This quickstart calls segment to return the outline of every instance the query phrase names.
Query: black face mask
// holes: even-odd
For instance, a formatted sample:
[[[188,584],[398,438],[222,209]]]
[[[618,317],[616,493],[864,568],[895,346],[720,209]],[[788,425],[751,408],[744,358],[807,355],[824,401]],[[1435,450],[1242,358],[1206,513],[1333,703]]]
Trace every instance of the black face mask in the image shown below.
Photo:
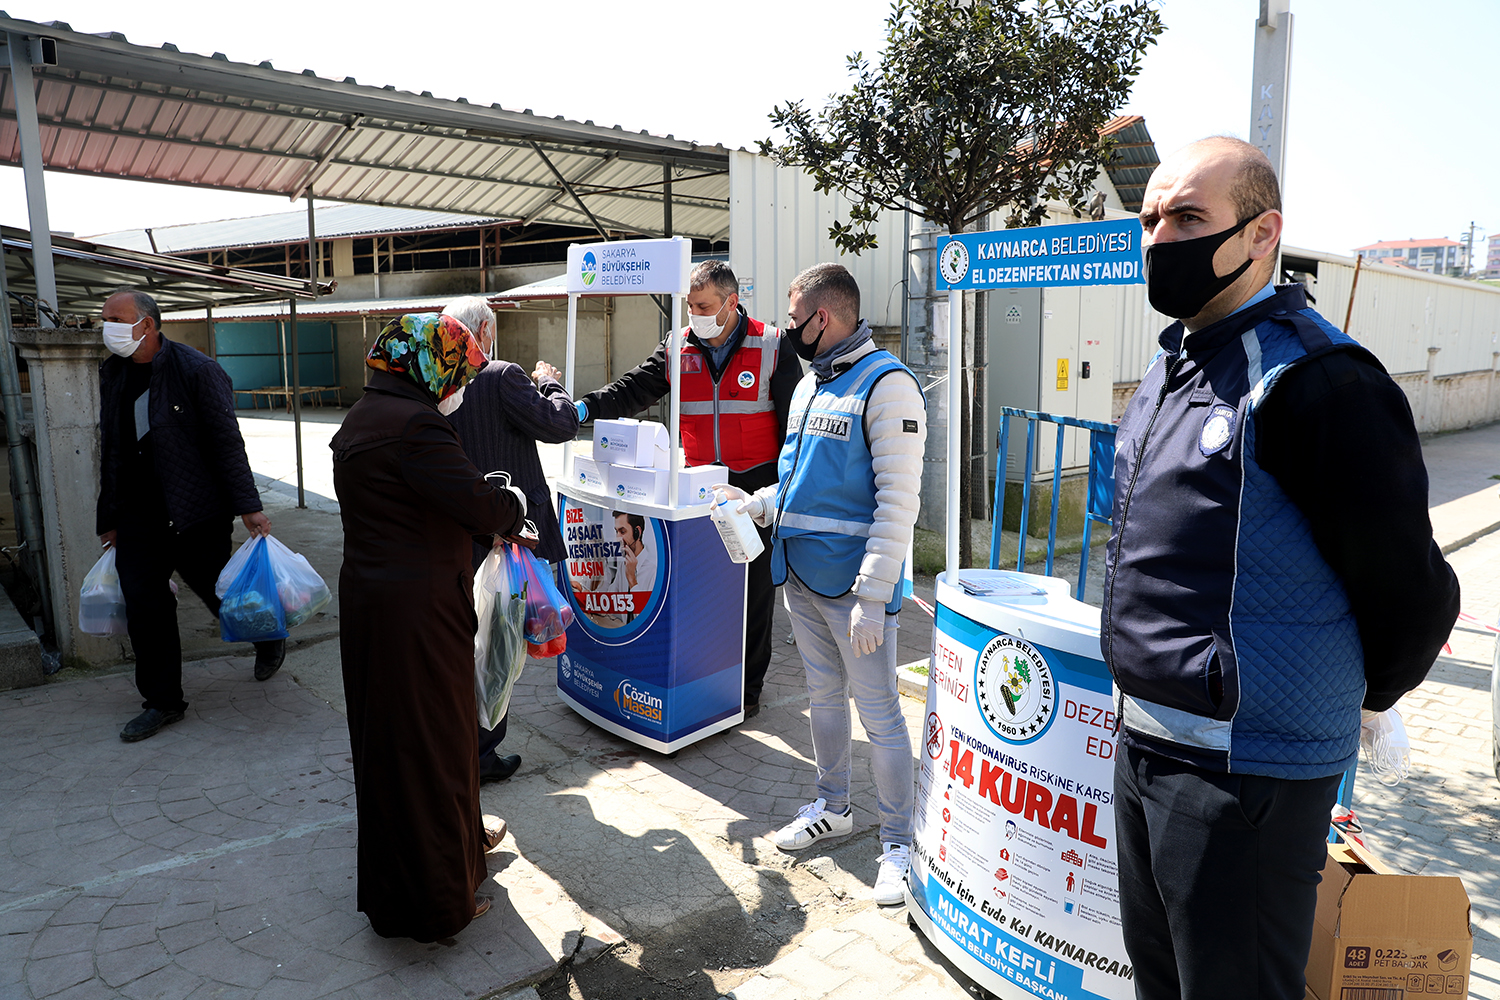
[[[788,327],[786,332],[790,335],[793,348],[796,354],[805,361],[811,362],[819,353],[819,346],[827,327],[819,332],[817,338],[810,344],[803,343],[802,332],[817,314],[815,309],[801,324],[795,327]]]
[[[1220,277],[1214,273],[1213,258],[1219,247],[1257,218],[1258,213],[1243,220],[1233,227],[1217,233],[1193,239],[1151,244],[1145,250],[1145,271],[1149,302],[1155,310],[1170,317],[1181,319],[1198,315],[1211,300],[1236,281],[1253,263],[1249,258],[1231,273]]]

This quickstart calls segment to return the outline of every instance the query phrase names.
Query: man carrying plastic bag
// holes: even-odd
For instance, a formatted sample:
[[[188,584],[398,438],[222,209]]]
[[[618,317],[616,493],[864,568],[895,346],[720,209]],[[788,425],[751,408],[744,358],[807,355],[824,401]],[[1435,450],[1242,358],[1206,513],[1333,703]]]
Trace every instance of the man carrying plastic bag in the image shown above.
[[[270,534],[271,523],[263,512],[235,416],[231,381],[222,367],[196,350],[164,338],[156,301],[144,293],[124,288],[110,296],[103,307],[103,339],[111,354],[100,367],[101,471],[95,528],[105,548],[116,550],[119,584],[124,597],[142,712],[120,731],[124,742],[139,741],[184,718],[186,706],[181,683],[181,646],[171,577],[175,570],[215,616],[220,611],[215,581],[230,556],[233,515],[238,515],[251,535]],[[255,678],[265,681],[279,669],[285,657],[285,638],[256,642]]]

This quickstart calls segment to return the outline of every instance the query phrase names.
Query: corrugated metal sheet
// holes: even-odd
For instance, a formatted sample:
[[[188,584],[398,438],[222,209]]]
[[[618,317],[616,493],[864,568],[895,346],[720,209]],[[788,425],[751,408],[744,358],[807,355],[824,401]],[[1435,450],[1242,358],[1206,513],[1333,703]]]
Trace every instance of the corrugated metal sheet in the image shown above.
[[[730,154],[730,224],[734,233],[730,248],[730,264],[740,281],[754,283],[754,295],[744,302],[752,317],[781,326],[786,317],[786,291],[793,277],[809,265],[832,260],[847,266],[861,288],[863,317],[874,326],[900,327],[902,305],[901,284],[905,275],[904,221],[900,213],[883,212],[874,228],[879,246],[860,255],[840,255],[827,234],[833,221],[847,219],[850,201],[839,193],[817,194],[811,178],[801,170],[776,166],[770,159],[741,150]]]
[[[110,290],[127,285],[141,288],[154,296],[162,310],[309,295],[307,282],[236,268],[230,268],[107,246],[54,234],[52,240],[59,311],[67,313],[96,316]],[[8,290],[15,295],[35,296],[36,290],[31,238],[28,231],[10,227],[0,227],[5,249],[4,261]]]
[[[568,225],[592,225],[575,192],[605,229],[658,236],[662,229],[663,163],[673,165],[674,232],[704,238],[722,238],[728,228],[728,150],[622,130],[453,101],[317,77],[182,52],[128,44],[123,35],[80,34],[61,22],[45,24],[0,17],[0,32],[56,38],[59,65],[34,68],[44,163],[52,170],[297,196],[310,185],[319,198]],[[21,162],[11,73],[0,59],[0,162]]]
[[[1441,375],[1490,370],[1494,364],[1493,352],[1500,350],[1500,289],[1478,283],[1364,262],[1361,266],[1349,332],[1376,355],[1392,374],[1427,371],[1430,348],[1439,348],[1432,374]],[[1336,326],[1343,327],[1355,270],[1354,258],[1285,248],[1282,255],[1305,257],[1317,261],[1317,278],[1314,290],[1319,311]]]
[[[455,292],[437,296],[363,300],[336,300],[322,299],[315,302],[299,301],[297,307],[298,318],[326,318],[368,316],[389,316],[410,313],[440,312],[452,300],[464,294],[481,295],[486,293],[476,292]],[[255,305],[214,309],[215,322],[240,320],[285,319],[291,314],[288,304],[284,299]],[[205,321],[207,314],[203,309],[188,309],[163,314],[163,323]]]
[[[153,239],[157,253],[180,253],[232,247],[246,247],[306,242],[307,236],[307,214],[305,209],[267,215],[158,227],[149,231],[134,229],[89,237],[96,243],[151,252]],[[356,204],[340,204],[316,207],[316,233],[319,239],[336,239],[362,235],[407,233],[488,225],[505,221],[497,218]]]
[[[1145,189],[1151,174],[1160,161],[1156,148],[1141,116],[1121,116],[1112,120],[1100,130],[1100,134],[1111,138],[1115,144],[1113,159],[1105,168],[1108,176],[1118,195],[1125,210],[1133,213],[1138,212],[1143,202]]]

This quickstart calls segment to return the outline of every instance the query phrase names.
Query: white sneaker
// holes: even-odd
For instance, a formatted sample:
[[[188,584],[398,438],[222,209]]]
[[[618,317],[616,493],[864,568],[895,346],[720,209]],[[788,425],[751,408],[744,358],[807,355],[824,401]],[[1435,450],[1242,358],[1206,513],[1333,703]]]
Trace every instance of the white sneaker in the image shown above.
[[[879,856],[879,869],[873,892],[874,901],[879,905],[886,906],[902,903],[905,898],[905,882],[910,866],[910,852],[907,846],[887,842],[884,846],[885,853]]]
[[[800,850],[825,839],[845,836],[852,832],[852,809],[843,815],[833,814],[826,809],[826,800],[821,798],[800,808],[795,819],[774,834],[773,839],[777,847],[784,850]]]

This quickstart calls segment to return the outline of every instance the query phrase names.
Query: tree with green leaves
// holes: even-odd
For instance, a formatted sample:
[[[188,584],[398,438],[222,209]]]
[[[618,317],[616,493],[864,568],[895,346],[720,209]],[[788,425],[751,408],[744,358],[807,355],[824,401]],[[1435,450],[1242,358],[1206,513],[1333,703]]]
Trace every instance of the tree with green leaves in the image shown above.
[[[882,210],[909,211],[958,234],[993,212],[1004,213],[1007,227],[1041,224],[1049,201],[1063,202],[1082,216],[1110,149],[1100,130],[1127,98],[1145,52],[1164,29],[1153,0],[896,0],[887,19],[885,47],[874,64],[859,52],[847,58],[855,86],[815,113],[798,100],[775,108],[770,117],[785,141],[762,140],[760,150],[781,165],[805,169],[819,191],[841,190],[853,203],[847,222],[835,220],[829,235],[841,251],[856,253],[877,245],[870,228]],[[960,519],[962,563],[972,565],[966,482]],[[966,386],[963,419],[967,424],[969,391]],[[963,357],[966,374],[973,359]]]

